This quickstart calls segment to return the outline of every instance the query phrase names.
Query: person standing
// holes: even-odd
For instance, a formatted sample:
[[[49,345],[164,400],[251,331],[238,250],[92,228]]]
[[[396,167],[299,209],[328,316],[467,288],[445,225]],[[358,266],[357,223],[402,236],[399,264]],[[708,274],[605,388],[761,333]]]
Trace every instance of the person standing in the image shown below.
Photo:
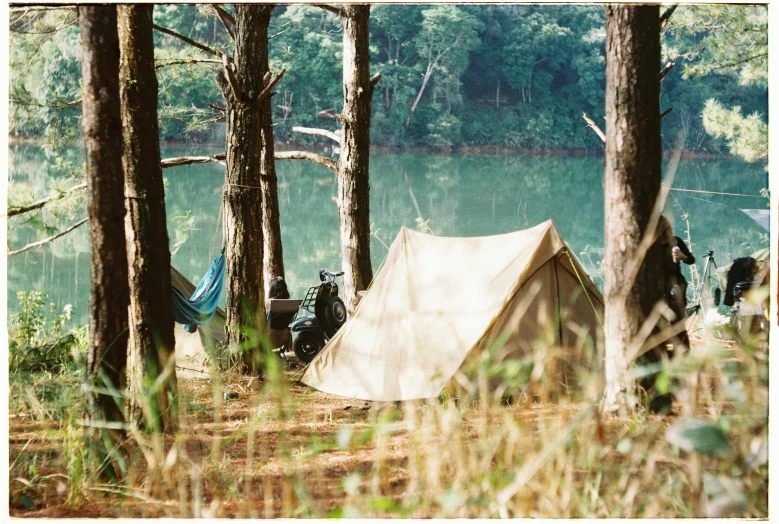
[[[665,300],[674,314],[673,322],[683,322],[686,317],[687,297],[686,298],[687,282],[681,271],[681,261],[690,266],[695,263],[695,258],[683,240],[673,234],[671,223],[665,215],[661,215],[658,224],[658,242],[664,246],[663,257],[664,289]],[[687,332],[684,328],[677,336],[678,342],[685,349],[689,348],[689,337]]]

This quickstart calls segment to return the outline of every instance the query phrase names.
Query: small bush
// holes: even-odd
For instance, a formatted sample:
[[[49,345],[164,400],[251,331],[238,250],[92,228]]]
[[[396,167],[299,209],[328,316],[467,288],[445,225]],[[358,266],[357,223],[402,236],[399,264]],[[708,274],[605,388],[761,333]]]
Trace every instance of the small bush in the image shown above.
[[[72,317],[73,307],[68,303],[60,313],[52,302],[46,307],[48,297],[40,291],[20,292],[16,293],[19,304],[19,312],[11,316],[11,324],[9,332],[9,372],[12,374],[16,372],[60,372],[81,360],[80,344],[85,338],[86,329],[79,326],[69,327]]]

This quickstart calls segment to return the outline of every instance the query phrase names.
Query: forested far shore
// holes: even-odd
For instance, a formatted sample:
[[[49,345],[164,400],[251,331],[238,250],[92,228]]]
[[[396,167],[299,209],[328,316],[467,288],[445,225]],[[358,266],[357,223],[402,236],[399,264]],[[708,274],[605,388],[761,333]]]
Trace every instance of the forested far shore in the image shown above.
[[[604,128],[605,57],[605,18],[603,5],[372,5],[370,27],[371,73],[381,73],[372,108],[371,139],[373,147],[471,152],[580,151],[601,155],[604,144],[582,118],[583,113]],[[327,139],[294,131],[294,127],[338,128],[334,115],[342,110],[341,53],[342,28],[337,15],[312,5],[277,6],[269,24],[271,70],[287,69],[272,98],[276,142],[333,148]],[[767,120],[767,82],[740,85],[737,67],[700,69],[702,61],[719,58],[707,47],[714,30],[696,20],[721,15],[715,7],[684,5],[671,18],[663,34],[663,64],[675,63],[661,83],[661,111],[669,111],[662,120],[663,149],[679,147],[694,154],[727,154],[728,140],[706,132],[703,115],[709,101]],[[11,23],[11,106],[10,129],[12,136],[44,137],[53,145],[77,141],[81,109],[78,24],[73,9],[43,11]],[[215,77],[222,63],[212,55],[158,29],[155,33],[155,58],[159,87],[160,139],[197,143],[224,143],[224,114]],[[210,5],[158,5],[153,14],[156,26],[188,38],[219,54],[233,43]],[[730,22],[762,24],[760,7],[752,15]]]
[[[466,145],[393,145],[371,144],[371,151],[378,152],[410,152],[440,154],[482,155],[486,156],[499,155],[557,156],[576,157],[604,157],[603,149],[572,148],[561,147],[551,148],[511,147],[492,144]],[[705,159],[738,159],[739,157],[724,151],[716,151],[712,152],[699,150],[681,149],[680,158],[684,160]],[[212,140],[200,142],[174,139],[162,139],[161,143],[162,147],[187,147],[194,148],[201,147],[205,149],[222,148],[224,143]],[[9,135],[9,145],[26,144],[46,148],[48,144],[45,137]],[[318,150],[327,144],[323,140],[323,144],[302,143],[298,142],[284,143],[278,142],[275,149],[280,152],[307,149]],[[675,153],[675,149],[664,149],[663,154],[663,159],[670,159]]]

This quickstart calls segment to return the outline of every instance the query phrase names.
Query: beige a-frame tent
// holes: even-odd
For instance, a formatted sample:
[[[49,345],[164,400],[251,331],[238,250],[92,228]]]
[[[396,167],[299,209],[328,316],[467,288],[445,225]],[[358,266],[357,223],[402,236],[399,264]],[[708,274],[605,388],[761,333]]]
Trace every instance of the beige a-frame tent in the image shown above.
[[[597,343],[601,338],[602,296],[564,242],[552,220],[529,229],[496,236],[465,238],[437,237],[402,228],[389,250],[386,260],[353,315],[311,363],[301,379],[304,384],[334,395],[372,401],[398,401],[437,397],[472,351],[489,347],[495,340],[505,341],[501,352],[506,359],[533,352],[541,331],[553,325],[555,345],[573,347],[584,333]]]

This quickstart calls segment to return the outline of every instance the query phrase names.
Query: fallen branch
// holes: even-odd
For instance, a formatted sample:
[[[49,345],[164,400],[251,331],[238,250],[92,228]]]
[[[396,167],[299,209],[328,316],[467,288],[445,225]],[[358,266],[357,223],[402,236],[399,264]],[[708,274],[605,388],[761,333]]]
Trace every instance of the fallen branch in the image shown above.
[[[88,218],[84,218],[67,229],[51,237],[29,244],[20,249],[8,252],[6,256],[12,256],[26,251],[33,248],[41,246],[47,243],[57,239],[69,233],[74,230],[88,221]]]
[[[165,67],[176,65],[192,64],[201,63],[209,63],[220,64],[223,62],[218,59],[204,59],[192,58],[190,59],[181,59],[173,60],[162,62],[155,64],[155,70]]]
[[[605,135],[603,132],[592,119],[587,116],[586,113],[583,113],[583,118],[587,123],[587,127],[591,128],[598,135],[601,140],[605,143],[606,139]]]
[[[328,168],[337,173],[338,169],[338,164],[335,160],[313,153],[305,151],[288,151],[284,152],[276,152],[274,155],[274,159],[279,160],[291,159],[302,160],[309,160],[320,164]]]
[[[195,47],[218,57],[227,56],[221,52],[217,50],[210,48],[183,35],[172,30],[163,27],[153,23],[153,28],[161,32],[177,38]]]
[[[10,217],[26,213],[38,209],[51,202],[63,198],[69,193],[86,188],[88,184],[84,183],[65,190],[57,194],[50,196],[26,206],[10,208],[5,216]]]
[[[162,169],[186,165],[199,164],[222,161],[226,159],[226,153],[219,153],[213,155],[205,156],[201,156],[179,157],[163,159],[161,161],[161,165]]]
[[[232,18],[232,23],[235,24],[235,20],[224,10],[216,4],[211,4],[211,6],[217,14],[225,29],[233,40],[235,39],[234,33],[228,22],[230,22],[229,18]]]
[[[312,128],[300,127],[296,126],[292,128],[292,132],[297,132],[314,135],[323,136],[327,137],[341,145],[341,139],[339,135],[333,132],[323,129],[316,128]]]
[[[320,164],[336,172],[338,169],[338,163],[334,160],[315,153],[304,151],[291,151],[287,152],[276,152],[273,159],[280,160],[292,159],[305,160],[309,160]],[[213,162],[222,163],[226,158],[225,152],[207,156],[197,156],[169,158],[161,160],[161,166],[163,169],[180,166],[196,164],[201,164]]]

